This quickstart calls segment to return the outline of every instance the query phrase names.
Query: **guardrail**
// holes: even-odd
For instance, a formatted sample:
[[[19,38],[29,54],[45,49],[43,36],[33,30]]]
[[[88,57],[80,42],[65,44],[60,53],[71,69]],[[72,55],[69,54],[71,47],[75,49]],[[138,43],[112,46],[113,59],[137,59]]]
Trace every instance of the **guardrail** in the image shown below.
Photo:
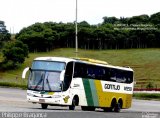
[[[137,79],[139,80],[135,82],[134,85],[134,91],[160,91],[160,80],[150,80],[142,78],[141,79]]]

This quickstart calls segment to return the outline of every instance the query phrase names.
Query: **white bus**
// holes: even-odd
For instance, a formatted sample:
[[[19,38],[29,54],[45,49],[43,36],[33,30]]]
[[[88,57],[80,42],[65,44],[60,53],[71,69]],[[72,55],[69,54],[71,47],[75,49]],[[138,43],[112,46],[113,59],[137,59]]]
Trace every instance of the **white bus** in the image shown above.
[[[112,111],[119,112],[121,108],[131,108],[133,89],[133,70],[128,67],[123,67],[113,66],[106,63],[102,61],[84,58],[74,59],[75,58],[53,57],[39,57],[34,59],[32,63],[32,67],[30,68],[28,67],[23,70],[22,78],[25,78],[27,70],[31,71],[28,78],[27,101],[33,103],[37,103],[41,104],[42,109],[47,109],[48,105],[70,106],[69,107],[70,110],[74,110],[76,106],[81,106],[82,110],[95,110],[95,108],[101,108],[105,111]]]

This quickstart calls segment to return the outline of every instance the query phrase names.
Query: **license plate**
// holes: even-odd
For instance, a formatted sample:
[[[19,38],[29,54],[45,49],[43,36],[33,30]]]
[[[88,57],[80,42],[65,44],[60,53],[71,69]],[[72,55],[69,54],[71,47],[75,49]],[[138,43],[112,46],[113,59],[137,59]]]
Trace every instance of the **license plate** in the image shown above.
[[[41,103],[45,103],[45,99],[39,99],[40,104]]]

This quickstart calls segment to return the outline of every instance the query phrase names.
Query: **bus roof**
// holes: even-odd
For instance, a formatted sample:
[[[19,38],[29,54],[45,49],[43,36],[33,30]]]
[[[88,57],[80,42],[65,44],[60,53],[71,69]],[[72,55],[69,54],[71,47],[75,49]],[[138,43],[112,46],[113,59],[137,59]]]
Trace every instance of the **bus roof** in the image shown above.
[[[103,64],[107,65],[109,64],[105,61],[98,60],[89,58],[74,58],[74,59],[88,62],[98,64]]]
[[[115,66],[111,65],[104,61],[98,60],[87,58],[74,58],[79,62],[80,62],[94,65],[106,67],[118,69],[123,70],[129,71],[133,71],[133,69],[131,69],[131,68],[127,66],[128,67]]]
[[[33,60],[37,60],[50,61],[55,61],[66,62],[67,63],[71,61],[76,61],[74,59],[63,57],[38,57]]]
[[[33,60],[37,60],[52,61],[58,61],[67,63],[72,61],[77,62],[89,64],[100,66],[112,68],[123,70],[130,71],[134,71],[129,67],[125,67],[115,66],[111,65],[104,61],[92,59],[90,58],[73,58],[59,57],[38,57]]]

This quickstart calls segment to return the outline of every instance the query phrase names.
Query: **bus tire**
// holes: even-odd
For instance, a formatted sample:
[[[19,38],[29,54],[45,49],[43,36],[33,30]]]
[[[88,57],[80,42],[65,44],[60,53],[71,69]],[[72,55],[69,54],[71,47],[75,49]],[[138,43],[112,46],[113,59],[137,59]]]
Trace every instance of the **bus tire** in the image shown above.
[[[75,104],[74,106],[73,104],[69,106],[69,110],[75,110]]]
[[[109,109],[110,112],[114,112],[115,110],[116,105],[117,103],[115,98],[114,98],[111,103],[111,107]]]
[[[69,106],[69,110],[75,110],[75,106],[78,106],[79,102],[79,99],[77,95],[75,96],[74,97],[72,101],[72,105]]]
[[[121,103],[117,103],[115,106],[114,111],[116,112],[120,112],[121,109],[120,104]]]
[[[49,104],[41,104],[41,108],[43,109],[47,109],[48,105]]]
[[[118,102],[121,109],[122,109],[123,105],[123,103],[122,99],[119,99]]]

